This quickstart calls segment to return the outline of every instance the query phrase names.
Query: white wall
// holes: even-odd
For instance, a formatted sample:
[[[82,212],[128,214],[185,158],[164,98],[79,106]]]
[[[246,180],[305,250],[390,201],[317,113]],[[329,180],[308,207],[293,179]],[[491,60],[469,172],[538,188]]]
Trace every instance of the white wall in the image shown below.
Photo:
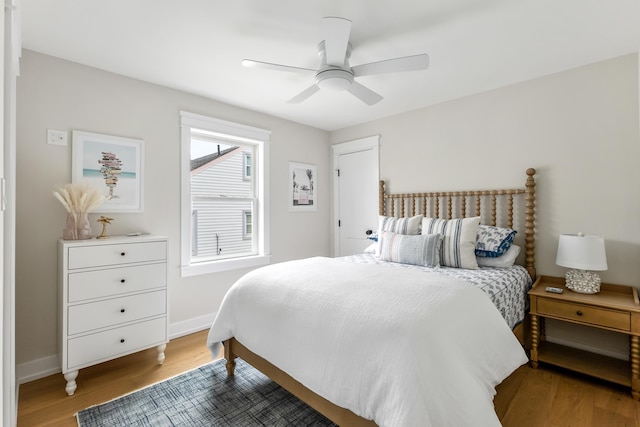
[[[17,236],[16,297],[17,361],[23,375],[56,367],[56,239],[61,236],[66,212],[51,194],[54,185],[71,182],[71,145],[64,147],[46,144],[46,129],[89,131],[145,140],[145,213],[112,214],[115,219],[107,230],[113,235],[139,230],[168,236],[170,240],[169,257],[170,322],[173,335],[209,323],[227,290],[245,270],[182,279],[179,274],[180,184],[179,158],[180,154],[179,110],[183,110],[271,130],[271,248],[273,262],[318,255],[330,255],[330,194],[326,191],[320,194],[320,209],[316,212],[292,213],[287,210],[288,182],[288,161],[315,163],[320,171],[328,171],[330,167],[329,136],[327,132],[235,107],[208,99],[132,79],[26,50],[22,59],[21,75],[18,80],[17,139]],[[329,189],[329,173],[320,173],[320,188]],[[95,213],[90,218],[96,235],[100,232]]]
[[[524,185],[526,167],[537,168],[536,262],[539,275],[563,276],[566,270],[555,265],[558,234],[584,232],[605,237],[609,269],[601,274],[603,281],[638,286],[640,282],[640,156],[638,94],[638,57],[634,54],[602,62],[373,122],[332,132],[332,144],[380,133],[380,178],[389,181],[389,191],[396,192],[499,188]]]
[[[18,176],[16,296],[17,362],[33,369],[52,367],[56,350],[56,241],[64,224],[64,211],[50,194],[54,186],[71,180],[71,148],[45,145],[46,129],[83,130],[146,140],[145,212],[141,214],[117,214],[109,230],[113,234],[139,230],[166,235],[171,239],[169,280],[173,331],[184,330],[209,318],[228,288],[245,270],[185,279],[179,278],[179,110],[184,110],[271,130],[271,243],[274,262],[330,253],[330,196],[328,190],[320,194],[320,211],[293,214],[287,211],[288,160],[318,164],[320,188],[329,189],[330,157],[328,145],[380,133],[380,178],[388,180],[392,192],[521,186],[526,167],[537,168],[537,265],[539,274],[563,275],[564,269],[554,265],[558,234],[582,231],[605,236],[610,269],[601,275],[608,282],[639,285],[640,260],[640,137],[637,54],[626,56],[342,130],[332,134],[185,93],[153,85],[32,52],[25,51],[18,86]]]

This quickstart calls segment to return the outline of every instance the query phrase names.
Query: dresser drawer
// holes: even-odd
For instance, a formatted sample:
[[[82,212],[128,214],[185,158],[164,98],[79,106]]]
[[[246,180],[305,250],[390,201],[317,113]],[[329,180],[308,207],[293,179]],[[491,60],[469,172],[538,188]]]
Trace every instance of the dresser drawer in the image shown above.
[[[140,265],[134,266],[72,273],[68,274],[68,302],[72,303],[85,300],[110,296],[156,288],[166,288],[166,262],[157,264]]]
[[[554,300],[543,298],[537,298],[537,311],[540,315],[547,316],[554,316],[585,323],[626,331],[631,331],[631,320],[630,313],[575,303]]]
[[[166,317],[156,319],[98,333],[71,339],[68,340],[67,363],[67,371],[76,369],[146,348],[155,345],[159,345],[166,342]]]
[[[166,260],[166,241],[160,241],[156,242],[123,243],[107,244],[103,244],[92,246],[68,247],[68,269],[88,268],[92,267],[116,265],[141,262],[158,261],[162,261]]]
[[[108,299],[96,302],[75,305],[68,308],[68,335],[72,335],[97,329],[112,326],[153,316],[166,314],[166,290],[152,292],[117,298]]]

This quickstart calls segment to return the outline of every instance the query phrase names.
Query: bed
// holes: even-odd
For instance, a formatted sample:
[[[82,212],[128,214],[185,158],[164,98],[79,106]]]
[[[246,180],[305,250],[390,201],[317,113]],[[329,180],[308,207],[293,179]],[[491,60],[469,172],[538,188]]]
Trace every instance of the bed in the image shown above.
[[[267,266],[248,273],[230,288],[211,327],[207,343],[214,355],[224,346],[228,375],[232,377],[237,356],[243,359],[340,426],[385,426],[500,425],[492,405],[496,385],[528,360],[522,346],[527,292],[535,278],[535,169],[527,169],[523,188],[479,191],[435,192],[388,194],[381,180],[378,240],[367,253],[341,258],[314,257]],[[479,228],[491,230],[483,239],[489,243],[497,230],[511,230],[511,241],[494,256],[470,256],[462,236],[474,235],[473,255],[497,248],[495,242],[481,247]],[[507,253],[518,261],[505,265],[499,263]],[[476,265],[484,258],[496,258],[485,267]],[[512,256],[515,248],[523,248],[518,257]]]

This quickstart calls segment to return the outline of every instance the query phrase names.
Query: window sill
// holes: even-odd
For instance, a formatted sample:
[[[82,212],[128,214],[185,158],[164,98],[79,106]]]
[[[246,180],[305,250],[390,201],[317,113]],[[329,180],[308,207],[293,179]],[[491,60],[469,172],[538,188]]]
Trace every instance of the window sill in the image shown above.
[[[271,260],[271,255],[258,255],[256,256],[252,256],[199,263],[181,267],[181,277],[188,277],[225,271],[262,266],[270,264]]]

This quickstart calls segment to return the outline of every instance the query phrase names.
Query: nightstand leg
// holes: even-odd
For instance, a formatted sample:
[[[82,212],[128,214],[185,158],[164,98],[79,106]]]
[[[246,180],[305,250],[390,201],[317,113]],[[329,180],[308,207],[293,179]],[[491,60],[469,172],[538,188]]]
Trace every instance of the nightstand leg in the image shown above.
[[[157,359],[157,363],[160,365],[162,365],[165,359],[165,355],[164,352],[166,348],[166,344],[163,344],[156,347],[158,354]]]
[[[538,367],[538,356],[539,334],[539,320],[537,315],[531,314],[531,328],[532,332],[531,343],[531,365],[534,369]]]
[[[630,351],[631,370],[632,376],[632,395],[635,400],[640,400],[640,337],[633,335],[631,336]]]
[[[75,380],[77,377],[79,372],[80,371],[76,370],[75,371],[71,371],[65,374],[64,373],[64,377],[67,382],[65,389],[67,393],[69,396],[73,395],[77,387],[77,384]]]

